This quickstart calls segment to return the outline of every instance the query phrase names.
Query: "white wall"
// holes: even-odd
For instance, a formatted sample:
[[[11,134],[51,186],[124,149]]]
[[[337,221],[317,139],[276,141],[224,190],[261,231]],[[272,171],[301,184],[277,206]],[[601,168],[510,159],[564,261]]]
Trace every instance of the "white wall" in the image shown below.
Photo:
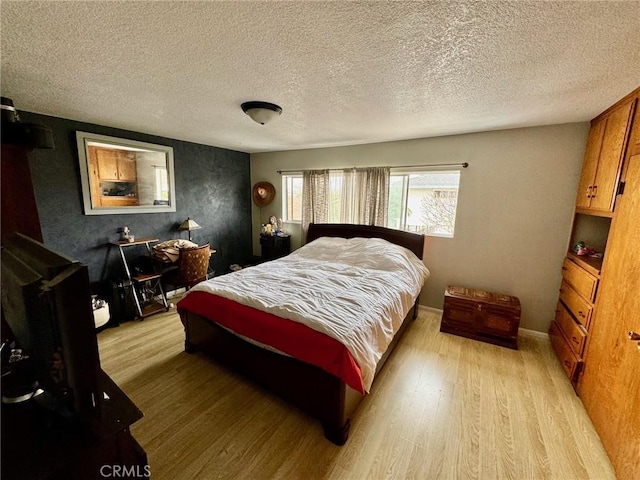
[[[393,166],[451,162],[469,162],[470,166],[462,170],[454,238],[427,237],[424,262],[432,273],[421,294],[420,304],[442,309],[445,287],[450,283],[514,295],[520,298],[522,309],[521,327],[542,331],[546,331],[554,315],[560,281],[560,268],[568,247],[577,185],[588,131],[588,123],[578,123],[354,146],[251,154],[251,182],[270,181],[277,189],[275,201],[261,210],[253,206],[254,253],[259,254],[258,237],[261,225],[272,215],[281,216],[281,178],[277,170],[363,166]],[[300,226],[286,223],[284,228],[292,234],[292,249],[300,245]]]

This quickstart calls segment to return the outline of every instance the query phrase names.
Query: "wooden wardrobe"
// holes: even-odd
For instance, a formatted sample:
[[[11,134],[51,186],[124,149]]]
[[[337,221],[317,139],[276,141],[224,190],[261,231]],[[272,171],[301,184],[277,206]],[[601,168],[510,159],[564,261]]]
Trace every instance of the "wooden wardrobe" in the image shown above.
[[[581,241],[603,253],[603,258],[578,255],[570,249],[562,267],[562,281],[556,314],[549,331],[551,341],[568,376],[585,407],[621,480],[640,478],[640,356],[640,107],[640,87],[592,120],[577,197],[570,247]]]

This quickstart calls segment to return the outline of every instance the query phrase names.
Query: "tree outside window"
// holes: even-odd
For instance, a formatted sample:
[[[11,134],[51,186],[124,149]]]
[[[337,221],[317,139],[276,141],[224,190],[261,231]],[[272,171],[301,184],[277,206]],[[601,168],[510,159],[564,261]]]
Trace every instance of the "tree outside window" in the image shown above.
[[[390,182],[388,221],[388,227],[409,231],[441,236],[453,237],[460,175],[459,171],[426,171],[408,173],[392,172]]]

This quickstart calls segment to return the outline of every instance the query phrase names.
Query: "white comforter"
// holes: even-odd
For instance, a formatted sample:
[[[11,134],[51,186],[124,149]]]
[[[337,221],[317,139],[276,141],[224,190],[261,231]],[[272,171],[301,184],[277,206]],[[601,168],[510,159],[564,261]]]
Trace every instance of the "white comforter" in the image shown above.
[[[423,263],[409,250],[381,239],[354,238],[350,239],[323,237],[308,244],[283,258],[215,278],[196,285],[188,292],[205,291],[275,315],[302,323],[339,341],[347,348],[361,369],[365,391],[369,391],[374,377],[376,366],[411,307],[429,273]]]

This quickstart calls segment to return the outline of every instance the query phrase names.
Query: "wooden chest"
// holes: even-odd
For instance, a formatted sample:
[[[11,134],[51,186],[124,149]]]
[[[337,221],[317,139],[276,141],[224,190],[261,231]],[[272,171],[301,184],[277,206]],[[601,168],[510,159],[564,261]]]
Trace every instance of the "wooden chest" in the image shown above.
[[[458,286],[448,286],[445,291],[444,310],[440,330],[442,332],[454,334],[510,348],[517,349],[517,338],[521,311],[520,302],[517,297]]]

